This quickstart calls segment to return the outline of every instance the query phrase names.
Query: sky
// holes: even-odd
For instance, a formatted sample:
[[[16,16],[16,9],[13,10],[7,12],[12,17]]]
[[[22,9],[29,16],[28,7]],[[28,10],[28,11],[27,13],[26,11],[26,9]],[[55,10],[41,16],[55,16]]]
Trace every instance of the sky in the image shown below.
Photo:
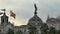
[[[35,8],[34,7],[34,3],[36,3],[38,10],[37,9],[38,15],[43,21],[44,23],[46,20],[48,15],[51,17],[55,17],[60,16],[60,0],[0,0],[0,10],[6,8],[4,9],[6,9],[6,14],[9,18],[9,22],[14,23],[14,25],[19,25],[17,26],[22,25],[26,25],[28,22],[30,18],[34,16],[34,12]],[[10,16],[10,11],[11,9],[13,13],[14,12],[16,15],[16,19],[14,19],[14,18]],[[1,12],[2,11],[0,11],[0,12]],[[0,17],[1,17],[1,16],[0,15]]]

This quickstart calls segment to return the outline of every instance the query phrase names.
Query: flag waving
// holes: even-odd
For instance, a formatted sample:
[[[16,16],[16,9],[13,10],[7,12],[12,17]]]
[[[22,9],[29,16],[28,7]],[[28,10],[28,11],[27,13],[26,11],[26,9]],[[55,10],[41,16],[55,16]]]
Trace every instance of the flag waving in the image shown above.
[[[11,16],[15,19],[16,18],[16,14],[14,13],[10,10],[10,16]]]

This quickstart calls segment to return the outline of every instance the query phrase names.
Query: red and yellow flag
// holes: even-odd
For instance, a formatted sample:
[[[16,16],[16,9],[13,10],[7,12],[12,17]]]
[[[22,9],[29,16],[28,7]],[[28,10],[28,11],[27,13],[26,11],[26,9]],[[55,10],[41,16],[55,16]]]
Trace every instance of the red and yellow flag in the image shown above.
[[[10,10],[10,16],[12,16],[15,20],[16,18],[16,14],[14,13]]]

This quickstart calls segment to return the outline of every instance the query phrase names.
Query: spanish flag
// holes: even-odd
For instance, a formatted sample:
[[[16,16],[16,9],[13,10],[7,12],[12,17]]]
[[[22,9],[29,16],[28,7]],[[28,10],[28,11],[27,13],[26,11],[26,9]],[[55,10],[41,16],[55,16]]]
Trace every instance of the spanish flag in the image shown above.
[[[10,16],[12,16],[15,20],[16,18],[16,14],[14,13],[10,10]]]

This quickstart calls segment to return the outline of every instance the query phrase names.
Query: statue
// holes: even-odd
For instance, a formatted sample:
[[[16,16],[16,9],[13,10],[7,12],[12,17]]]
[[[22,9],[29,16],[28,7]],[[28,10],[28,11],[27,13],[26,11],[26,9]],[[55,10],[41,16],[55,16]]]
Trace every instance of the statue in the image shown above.
[[[37,11],[38,10],[36,4],[34,4],[35,10],[35,14],[37,14],[36,10]]]
[[[37,11],[38,10],[36,4],[34,4],[35,10]]]

